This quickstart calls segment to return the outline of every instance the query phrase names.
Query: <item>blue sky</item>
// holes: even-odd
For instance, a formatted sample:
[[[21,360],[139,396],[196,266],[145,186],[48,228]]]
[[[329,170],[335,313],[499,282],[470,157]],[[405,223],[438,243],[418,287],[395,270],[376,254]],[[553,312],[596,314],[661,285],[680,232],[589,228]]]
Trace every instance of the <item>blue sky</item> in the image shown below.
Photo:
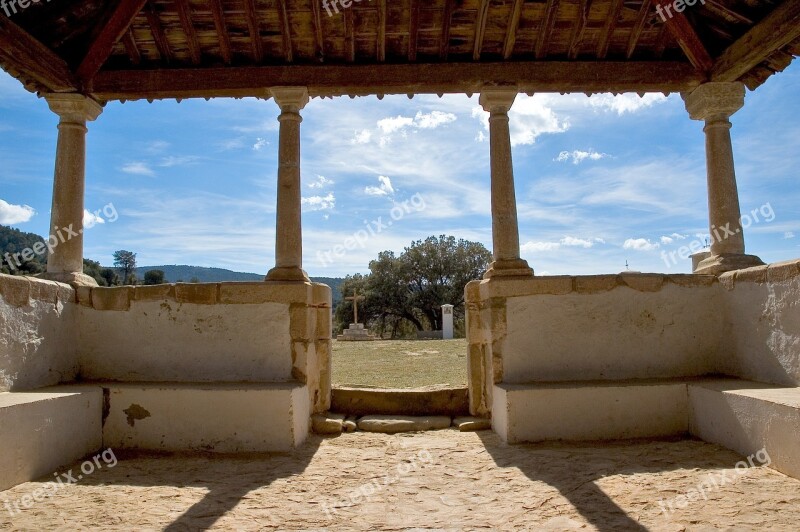
[[[707,233],[704,139],[701,123],[689,120],[679,96],[541,95],[519,97],[511,113],[511,123],[522,253],[538,274],[586,274],[622,272],[627,261],[632,270],[688,273],[691,261],[663,257]],[[88,132],[86,209],[94,212],[112,204],[116,220],[96,224],[85,233],[85,256],[109,266],[115,249],[136,251],[140,265],[186,264],[264,273],[273,265],[278,109],[272,100],[216,100],[110,103]],[[314,99],[303,111],[302,154],[304,213],[304,267],[312,276],[336,276],[367,271],[369,261],[388,248],[399,253],[414,240],[441,233],[482,242],[491,250],[489,164],[486,118],[474,97],[454,96]],[[732,129],[742,212],[758,212],[745,234],[748,251],[771,263],[800,256],[800,199],[797,183],[800,155],[800,67],[794,65],[747,96],[745,107],[734,116]],[[25,91],[17,81],[0,71],[0,222],[43,235],[48,231],[57,120],[44,101]],[[353,249],[334,254],[334,246],[348,244]],[[359,235],[356,245],[347,238]]]

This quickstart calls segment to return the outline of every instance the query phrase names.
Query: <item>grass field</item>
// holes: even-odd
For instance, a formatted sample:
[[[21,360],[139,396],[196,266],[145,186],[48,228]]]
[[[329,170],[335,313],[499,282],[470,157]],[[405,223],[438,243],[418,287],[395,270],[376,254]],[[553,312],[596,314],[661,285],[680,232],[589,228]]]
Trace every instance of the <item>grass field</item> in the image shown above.
[[[332,379],[334,387],[407,388],[417,388],[433,386],[465,387],[467,383],[467,343],[465,339],[453,340],[387,340],[368,342],[333,342],[332,370]]]

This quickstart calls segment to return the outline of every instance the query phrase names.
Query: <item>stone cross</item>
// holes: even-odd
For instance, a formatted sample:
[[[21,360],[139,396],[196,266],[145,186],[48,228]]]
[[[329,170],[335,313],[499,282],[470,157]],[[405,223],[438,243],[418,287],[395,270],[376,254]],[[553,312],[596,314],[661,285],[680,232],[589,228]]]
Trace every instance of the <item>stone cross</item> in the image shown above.
[[[350,297],[345,297],[345,300],[349,301],[353,301],[354,311],[354,323],[358,324],[358,301],[364,300],[366,296],[359,296],[356,289],[354,292],[354,296]]]

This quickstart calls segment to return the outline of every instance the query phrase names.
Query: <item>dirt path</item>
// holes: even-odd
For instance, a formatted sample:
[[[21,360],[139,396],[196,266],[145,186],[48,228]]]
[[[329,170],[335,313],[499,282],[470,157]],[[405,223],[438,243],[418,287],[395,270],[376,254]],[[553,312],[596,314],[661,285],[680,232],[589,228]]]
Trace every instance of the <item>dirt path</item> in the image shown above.
[[[14,501],[42,486],[31,482],[0,494],[0,530],[200,530],[405,530],[409,529],[462,530],[727,530],[797,530],[800,519],[800,482],[765,467],[748,468],[738,475],[733,466],[742,458],[729,451],[697,441],[645,442],[599,446],[504,446],[492,432],[465,433],[449,430],[410,435],[350,434],[331,439],[314,438],[291,456],[218,457],[190,455],[159,457],[144,455],[120,456],[116,467],[102,469],[11,518],[2,503]],[[703,484],[708,486],[694,502],[679,498]]]

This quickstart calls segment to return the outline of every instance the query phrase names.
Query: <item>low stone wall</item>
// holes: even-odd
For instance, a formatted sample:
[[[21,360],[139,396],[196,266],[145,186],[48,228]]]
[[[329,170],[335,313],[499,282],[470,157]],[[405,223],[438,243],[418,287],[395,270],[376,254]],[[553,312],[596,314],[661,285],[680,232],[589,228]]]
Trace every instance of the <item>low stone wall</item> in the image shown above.
[[[198,383],[227,382],[278,383],[294,381],[308,386],[312,411],[325,411],[329,406],[331,322],[331,290],[322,284],[273,283],[213,283],[104,288],[78,288],[76,297],[80,307],[78,339],[80,374],[86,380],[129,382],[191,382]]]
[[[643,274],[620,275],[536,277],[530,279],[478,281],[469,284],[466,289],[468,320],[470,407],[473,414],[484,415],[491,409],[493,384],[512,383],[663,378],[703,375],[715,371],[723,329],[722,292],[714,276]]]
[[[75,304],[76,295],[73,289],[66,285],[34,278],[0,275],[0,392],[28,390],[73,380],[77,374],[78,366],[76,355],[76,323],[77,308]]]
[[[790,386],[800,386],[800,259],[723,274],[720,278],[726,314],[723,350],[726,354],[720,361],[719,369],[721,373],[757,381]]]

